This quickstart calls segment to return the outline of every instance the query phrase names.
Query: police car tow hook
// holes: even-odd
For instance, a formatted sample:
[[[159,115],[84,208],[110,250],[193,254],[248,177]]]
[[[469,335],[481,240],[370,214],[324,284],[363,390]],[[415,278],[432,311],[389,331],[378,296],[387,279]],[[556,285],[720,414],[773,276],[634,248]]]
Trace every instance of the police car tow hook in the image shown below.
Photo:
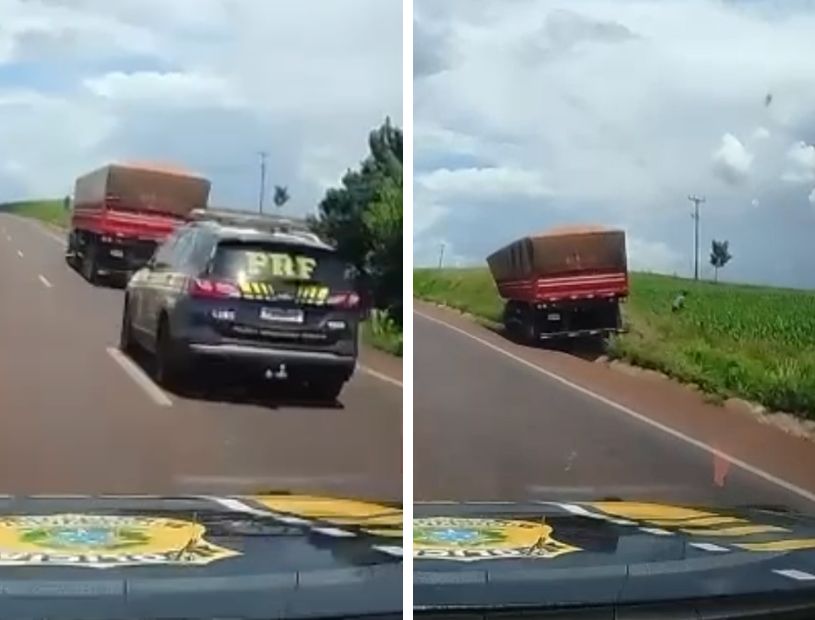
[[[265,373],[265,378],[269,380],[280,380],[287,379],[288,377],[286,366],[285,364],[279,364],[276,369],[268,368]]]

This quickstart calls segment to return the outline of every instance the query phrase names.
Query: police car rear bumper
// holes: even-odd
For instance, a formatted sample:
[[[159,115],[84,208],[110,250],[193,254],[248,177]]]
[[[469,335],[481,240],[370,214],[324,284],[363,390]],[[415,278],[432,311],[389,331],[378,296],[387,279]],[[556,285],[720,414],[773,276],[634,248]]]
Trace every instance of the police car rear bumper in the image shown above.
[[[211,358],[269,365],[287,364],[294,366],[315,366],[346,370],[349,374],[353,372],[356,364],[356,358],[352,356],[340,355],[333,352],[296,350],[235,344],[189,344],[189,353],[206,358]]]

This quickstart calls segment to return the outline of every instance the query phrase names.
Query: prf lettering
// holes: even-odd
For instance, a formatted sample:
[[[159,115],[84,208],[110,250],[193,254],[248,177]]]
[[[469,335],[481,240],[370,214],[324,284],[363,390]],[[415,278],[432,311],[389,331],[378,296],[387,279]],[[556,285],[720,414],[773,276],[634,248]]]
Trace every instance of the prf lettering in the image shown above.
[[[253,278],[268,276],[282,278],[310,280],[317,263],[316,259],[306,256],[293,256],[282,253],[272,253],[250,252],[247,259],[247,265],[248,275]]]

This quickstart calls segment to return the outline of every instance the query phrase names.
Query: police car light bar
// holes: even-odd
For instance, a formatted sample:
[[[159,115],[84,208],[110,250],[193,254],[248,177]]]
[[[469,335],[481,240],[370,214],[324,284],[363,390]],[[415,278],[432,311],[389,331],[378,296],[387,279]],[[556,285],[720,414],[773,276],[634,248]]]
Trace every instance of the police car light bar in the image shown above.
[[[319,237],[313,233],[305,220],[294,219],[275,215],[259,214],[223,209],[194,209],[190,214],[190,218],[194,221],[211,221],[230,226],[249,226],[265,232],[284,233],[299,236],[304,236],[314,240],[320,241]]]

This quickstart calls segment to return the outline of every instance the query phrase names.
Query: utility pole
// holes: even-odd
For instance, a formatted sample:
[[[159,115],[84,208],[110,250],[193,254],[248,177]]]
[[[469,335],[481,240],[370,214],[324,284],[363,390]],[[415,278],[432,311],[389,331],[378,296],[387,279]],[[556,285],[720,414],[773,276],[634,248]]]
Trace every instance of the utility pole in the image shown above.
[[[440,270],[442,269],[444,256],[445,247],[445,243],[443,241],[440,246],[440,250],[438,268]]]
[[[694,205],[694,211],[691,215],[692,219],[694,219],[694,280],[698,282],[699,276],[699,223],[700,217],[699,208],[700,204],[705,202],[705,198],[693,195],[689,195],[688,198]]]
[[[260,180],[259,203],[259,213],[262,214],[263,212],[265,193],[266,167],[266,159],[268,155],[266,151],[259,151],[260,161]]]

